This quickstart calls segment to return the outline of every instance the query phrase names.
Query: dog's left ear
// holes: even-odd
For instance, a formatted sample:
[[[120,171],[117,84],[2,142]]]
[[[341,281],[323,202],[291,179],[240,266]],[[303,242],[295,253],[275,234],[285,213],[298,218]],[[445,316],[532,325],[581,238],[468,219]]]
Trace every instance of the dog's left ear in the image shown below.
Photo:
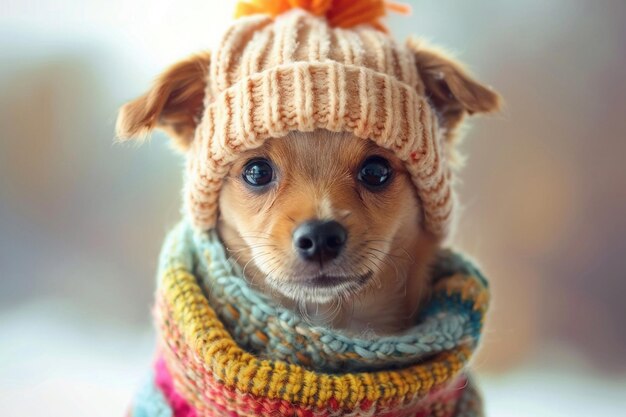
[[[445,129],[446,139],[452,139],[455,130],[466,114],[471,115],[477,113],[489,113],[499,110],[501,100],[499,95],[490,88],[473,79],[459,63],[440,50],[429,46],[415,38],[410,38],[407,43],[408,48],[414,53],[415,61],[420,76],[425,87],[425,92],[439,117],[441,127]]]
[[[138,98],[122,106],[119,112],[116,125],[116,134],[118,139],[125,140],[144,137],[156,128],[162,129],[174,140],[174,144],[180,149],[184,150],[188,149],[193,139],[195,131],[203,110],[203,103],[210,59],[209,52],[195,55],[172,66],[157,78],[150,90]]]

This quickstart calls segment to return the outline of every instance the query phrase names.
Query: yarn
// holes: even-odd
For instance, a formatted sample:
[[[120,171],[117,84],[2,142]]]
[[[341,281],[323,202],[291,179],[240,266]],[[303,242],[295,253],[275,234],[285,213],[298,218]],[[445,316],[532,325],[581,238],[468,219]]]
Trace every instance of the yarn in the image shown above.
[[[158,402],[165,398],[174,417],[207,416],[339,416],[343,415],[364,416],[382,415],[397,416],[458,416],[481,415],[481,401],[465,368],[479,340],[488,301],[488,285],[481,273],[461,256],[450,251],[441,252],[433,272],[434,288],[432,298],[413,327],[401,335],[369,338],[352,338],[333,330],[311,325],[248,286],[238,267],[230,263],[215,232],[199,233],[188,223],[182,223],[168,236],[161,255],[155,317],[159,332],[159,347],[155,369],[156,379],[150,383],[158,390],[149,390]],[[151,414],[145,391],[135,405],[133,416],[161,416],[166,414]]]

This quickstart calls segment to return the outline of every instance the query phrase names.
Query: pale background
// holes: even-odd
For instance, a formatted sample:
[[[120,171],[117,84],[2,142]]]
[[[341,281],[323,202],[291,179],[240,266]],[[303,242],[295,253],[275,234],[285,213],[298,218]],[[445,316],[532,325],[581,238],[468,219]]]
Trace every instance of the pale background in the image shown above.
[[[0,0],[0,414],[8,416],[121,416],[150,363],[153,337],[149,314],[158,252],[164,235],[179,217],[182,158],[171,152],[163,135],[141,148],[112,144],[117,106],[143,92],[163,68],[188,54],[213,45],[226,26],[232,9],[232,1],[166,0]],[[464,211],[455,243],[480,260],[494,287],[494,302],[481,356],[473,363],[480,375],[491,416],[618,416],[626,407],[626,168],[626,1],[584,1],[568,0],[436,1],[413,1],[414,14],[411,18],[393,17],[388,23],[399,38],[414,32],[453,49],[481,79],[493,85],[507,100],[503,114],[475,121],[462,148],[469,157],[461,188]]]

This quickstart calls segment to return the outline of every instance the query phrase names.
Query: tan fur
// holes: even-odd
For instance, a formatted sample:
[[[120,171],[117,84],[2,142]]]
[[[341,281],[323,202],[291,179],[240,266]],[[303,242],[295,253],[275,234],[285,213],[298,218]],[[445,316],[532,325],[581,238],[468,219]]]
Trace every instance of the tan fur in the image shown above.
[[[187,150],[193,139],[196,127],[203,109],[203,102],[206,85],[206,80],[210,59],[209,52],[195,55],[172,66],[159,77],[149,91],[140,97],[126,104],[120,109],[116,126],[116,134],[118,139],[123,140],[139,137],[144,137],[155,128],[159,128],[167,132],[172,138],[179,149]]]
[[[259,149],[243,154],[232,168],[221,194],[218,230],[232,256],[245,269],[245,274],[252,284],[317,322],[353,331],[393,332],[405,328],[428,291],[428,270],[438,241],[420,226],[420,205],[415,191],[401,161],[390,152],[347,133],[332,133],[321,130],[311,133],[292,133],[288,137],[269,141]],[[298,224],[311,219],[338,220],[348,229],[348,242],[344,252],[336,262],[323,267],[326,274],[356,277],[371,269],[373,276],[362,289],[340,288],[320,291],[302,286],[302,281],[321,272],[319,265],[301,261],[293,248],[292,235]],[[359,168],[366,156],[381,155],[393,163],[394,177],[387,189],[377,192],[368,191],[355,179]],[[251,192],[241,177],[244,164],[254,157],[263,157],[272,161],[278,170],[278,183],[274,189],[262,194]]]

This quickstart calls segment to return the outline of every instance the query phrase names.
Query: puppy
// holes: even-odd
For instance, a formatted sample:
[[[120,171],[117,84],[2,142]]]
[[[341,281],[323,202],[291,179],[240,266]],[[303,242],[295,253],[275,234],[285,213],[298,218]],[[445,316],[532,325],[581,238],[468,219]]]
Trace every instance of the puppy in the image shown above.
[[[241,0],[236,19],[214,49],[179,62],[162,74],[147,93],[121,107],[116,131],[122,140],[144,135],[156,128],[166,130],[187,157],[184,197],[185,222],[169,235],[164,247],[156,307],[159,349],[153,377],[137,402],[134,415],[275,415],[482,415],[482,404],[466,365],[478,343],[489,298],[484,277],[460,255],[439,251],[455,220],[455,133],[466,115],[497,111],[500,96],[472,78],[456,61],[414,38],[398,44],[379,21],[390,3],[382,1]],[[226,275],[222,249],[237,266],[236,277]],[[277,303],[301,315],[302,321],[273,306]],[[416,323],[423,306],[425,327]],[[258,299],[259,291],[276,303]],[[242,287],[242,276],[255,291]]]
[[[319,130],[311,133],[292,133],[285,137],[269,140],[262,147],[245,153],[234,163],[224,184],[220,200],[219,234],[235,261],[242,265],[245,275],[252,285],[294,309],[316,324],[330,326],[352,332],[393,333],[405,328],[428,293],[427,271],[440,241],[420,226],[421,208],[415,189],[401,161],[391,152],[350,134]]]

